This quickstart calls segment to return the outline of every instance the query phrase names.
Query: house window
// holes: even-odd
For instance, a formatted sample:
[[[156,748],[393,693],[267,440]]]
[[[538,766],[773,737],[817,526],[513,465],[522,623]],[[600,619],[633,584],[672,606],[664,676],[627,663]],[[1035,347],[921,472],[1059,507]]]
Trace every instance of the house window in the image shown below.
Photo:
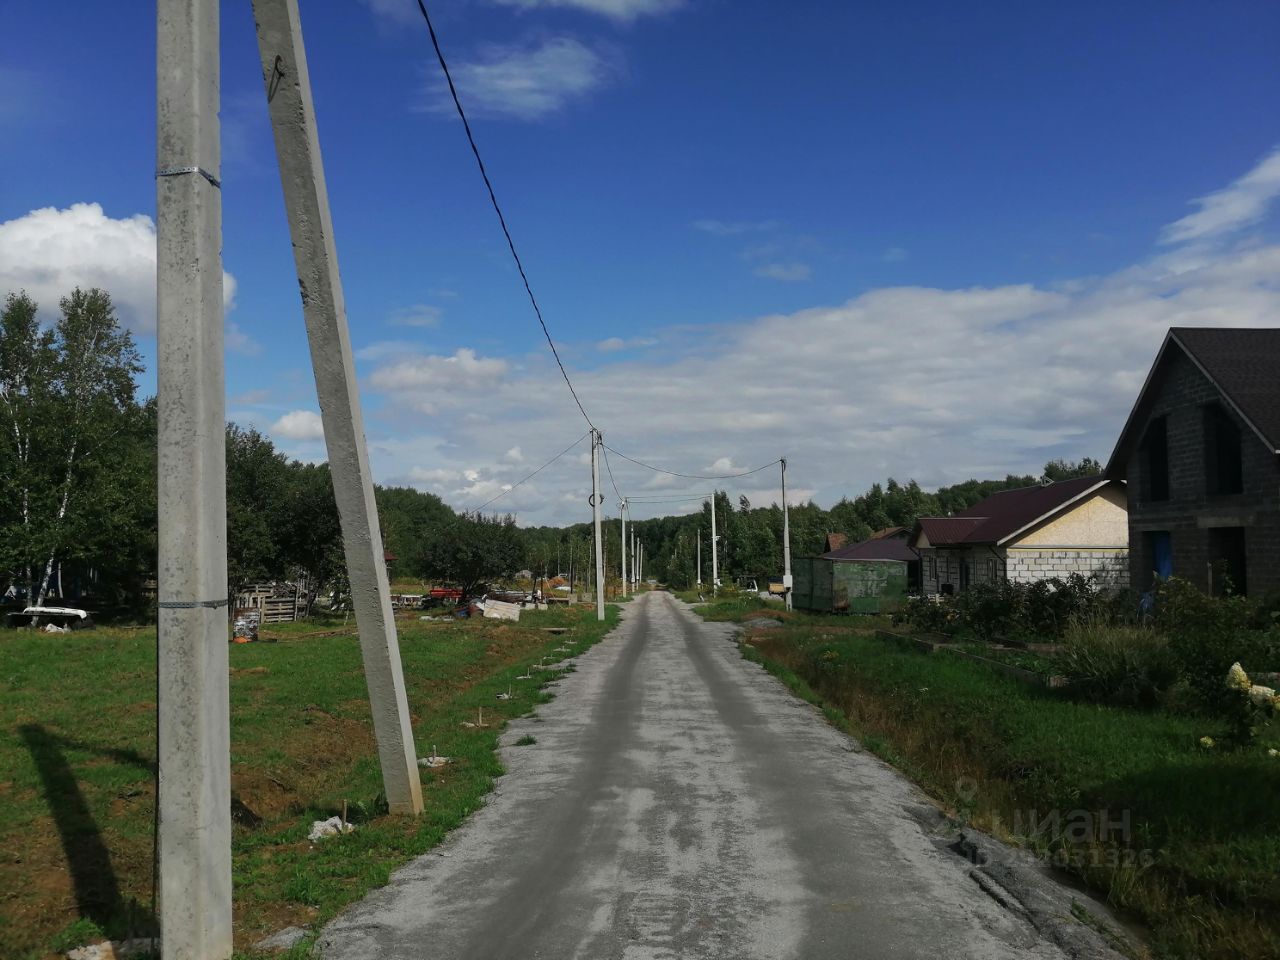
[[[1165,501],[1169,499],[1169,479],[1167,417],[1161,416],[1150,421],[1142,445],[1146,476],[1145,492],[1148,499],[1152,501]]]
[[[1208,529],[1208,592],[1214,596],[1233,595],[1243,596],[1247,594],[1245,527],[1222,527]]]
[[[986,578],[988,582],[995,582],[997,578],[997,564],[995,558],[988,558],[986,561]]]
[[[931,555],[929,558],[929,575],[930,579],[936,581],[938,577],[938,564],[936,555]]]
[[[1209,494],[1224,495],[1243,493],[1243,477],[1240,430],[1229,414],[1217,402],[1204,407],[1204,440],[1206,489]]]

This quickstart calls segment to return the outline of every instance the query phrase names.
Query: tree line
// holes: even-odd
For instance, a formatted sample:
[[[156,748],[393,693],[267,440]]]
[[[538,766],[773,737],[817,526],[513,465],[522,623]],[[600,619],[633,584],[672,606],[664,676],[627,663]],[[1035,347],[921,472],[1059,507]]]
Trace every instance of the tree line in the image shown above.
[[[0,313],[0,591],[13,600],[41,603],[52,597],[86,599],[101,612],[141,610],[155,571],[157,410],[154,398],[139,399],[135,381],[143,366],[134,339],[119,323],[109,296],[103,290],[76,290],[60,301],[58,317],[50,324],[40,322],[37,304],[22,292],[8,296]],[[270,579],[301,582],[314,594],[344,595],[347,587],[340,526],[327,465],[293,461],[259,431],[229,423],[226,430],[229,589]],[[519,529],[511,516],[455,512],[437,496],[410,488],[378,486],[375,490],[385,548],[394,556],[393,577],[454,584],[470,594],[527,566],[538,576],[567,575],[575,587],[590,589],[594,577],[592,524]],[[893,480],[825,510],[810,502],[789,511],[794,556],[820,554],[831,531],[859,540],[884,527],[912,524],[918,516],[959,511],[995,491],[1035,483],[1036,477],[1011,475],[1000,481],[969,481],[932,492]],[[754,507],[744,495],[735,501],[724,491],[715,494],[722,578],[771,576],[781,573],[782,514],[778,504]],[[693,583],[700,537],[705,581],[710,572],[710,504],[697,513],[638,520],[633,527],[645,546],[646,576],[679,585]],[[617,519],[605,527],[605,558],[611,578],[617,576],[622,545]],[[1044,470],[1052,480],[1099,471],[1098,463],[1087,459],[1077,464],[1052,461]]]

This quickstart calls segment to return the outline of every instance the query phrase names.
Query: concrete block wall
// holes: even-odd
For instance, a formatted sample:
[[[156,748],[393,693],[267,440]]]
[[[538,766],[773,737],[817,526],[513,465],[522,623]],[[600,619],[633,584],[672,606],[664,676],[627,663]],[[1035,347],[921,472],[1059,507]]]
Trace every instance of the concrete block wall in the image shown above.
[[[1137,447],[1126,468],[1129,494],[1129,534],[1132,582],[1135,588],[1146,589],[1151,582],[1155,563],[1143,534],[1149,531],[1169,531],[1171,540],[1174,573],[1203,589],[1208,589],[1209,528],[1238,526],[1245,528],[1248,593],[1258,595],[1280,590],[1280,462],[1266,443],[1227,405],[1214,385],[1179,348],[1171,346],[1166,355],[1164,374],[1154,388],[1147,420],[1167,416],[1169,471],[1169,500],[1151,501],[1148,467],[1143,449]],[[1216,401],[1240,430],[1242,458],[1243,493],[1230,495],[1209,494],[1206,473],[1204,408]]]
[[[1121,589],[1129,586],[1128,550],[1121,549],[1112,551],[1044,548],[1042,549],[1009,551],[1007,563],[1008,579],[1013,582],[1032,582],[1056,577],[1064,579],[1072,574],[1095,578],[1099,586],[1108,589]]]

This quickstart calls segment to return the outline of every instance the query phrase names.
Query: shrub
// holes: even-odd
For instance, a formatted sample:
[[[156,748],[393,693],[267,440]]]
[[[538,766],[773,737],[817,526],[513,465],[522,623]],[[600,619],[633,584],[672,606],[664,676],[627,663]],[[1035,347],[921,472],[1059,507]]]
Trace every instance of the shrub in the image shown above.
[[[1099,621],[1072,625],[1063,636],[1066,648],[1060,659],[1061,670],[1070,680],[1070,690],[1079,697],[1095,702],[1124,706],[1152,707],[1157,705],[1179,677],[1177,665],[1166,638],[1152,629],[1134,626],[1109,626]]]
[[[952,601],[944,599],[936,602],[923,597],[911,597],[899,612],[894,613],[894,623],[903,623],[920,632],[931,633],[940,633],[949,632],[954,628],[956,613]]]
[[[984,640],[990,640],[997,636],[1013,633],[1024,623],[1025,602],[1028,591],[1025,585],[1004,580],[991,583],[981,583],[973,585],[959,594],[954,602],[960,623],[975,635]]]

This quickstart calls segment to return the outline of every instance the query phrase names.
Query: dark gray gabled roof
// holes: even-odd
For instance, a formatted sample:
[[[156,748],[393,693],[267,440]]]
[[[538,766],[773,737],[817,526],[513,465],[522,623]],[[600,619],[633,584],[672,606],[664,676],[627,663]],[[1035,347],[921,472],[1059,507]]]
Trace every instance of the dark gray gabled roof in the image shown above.
[[[1274,452],[1280,453],[1280,328],[1208,328],[1174,327],[1169,330],[1118,440],[1106,470],[1108,477],[1123,477],[1128,458],[1139,441],[1145,422],[1149,396],[1158,380],[1169,349],[1180,349],[1213,384],[1259,438]]]

